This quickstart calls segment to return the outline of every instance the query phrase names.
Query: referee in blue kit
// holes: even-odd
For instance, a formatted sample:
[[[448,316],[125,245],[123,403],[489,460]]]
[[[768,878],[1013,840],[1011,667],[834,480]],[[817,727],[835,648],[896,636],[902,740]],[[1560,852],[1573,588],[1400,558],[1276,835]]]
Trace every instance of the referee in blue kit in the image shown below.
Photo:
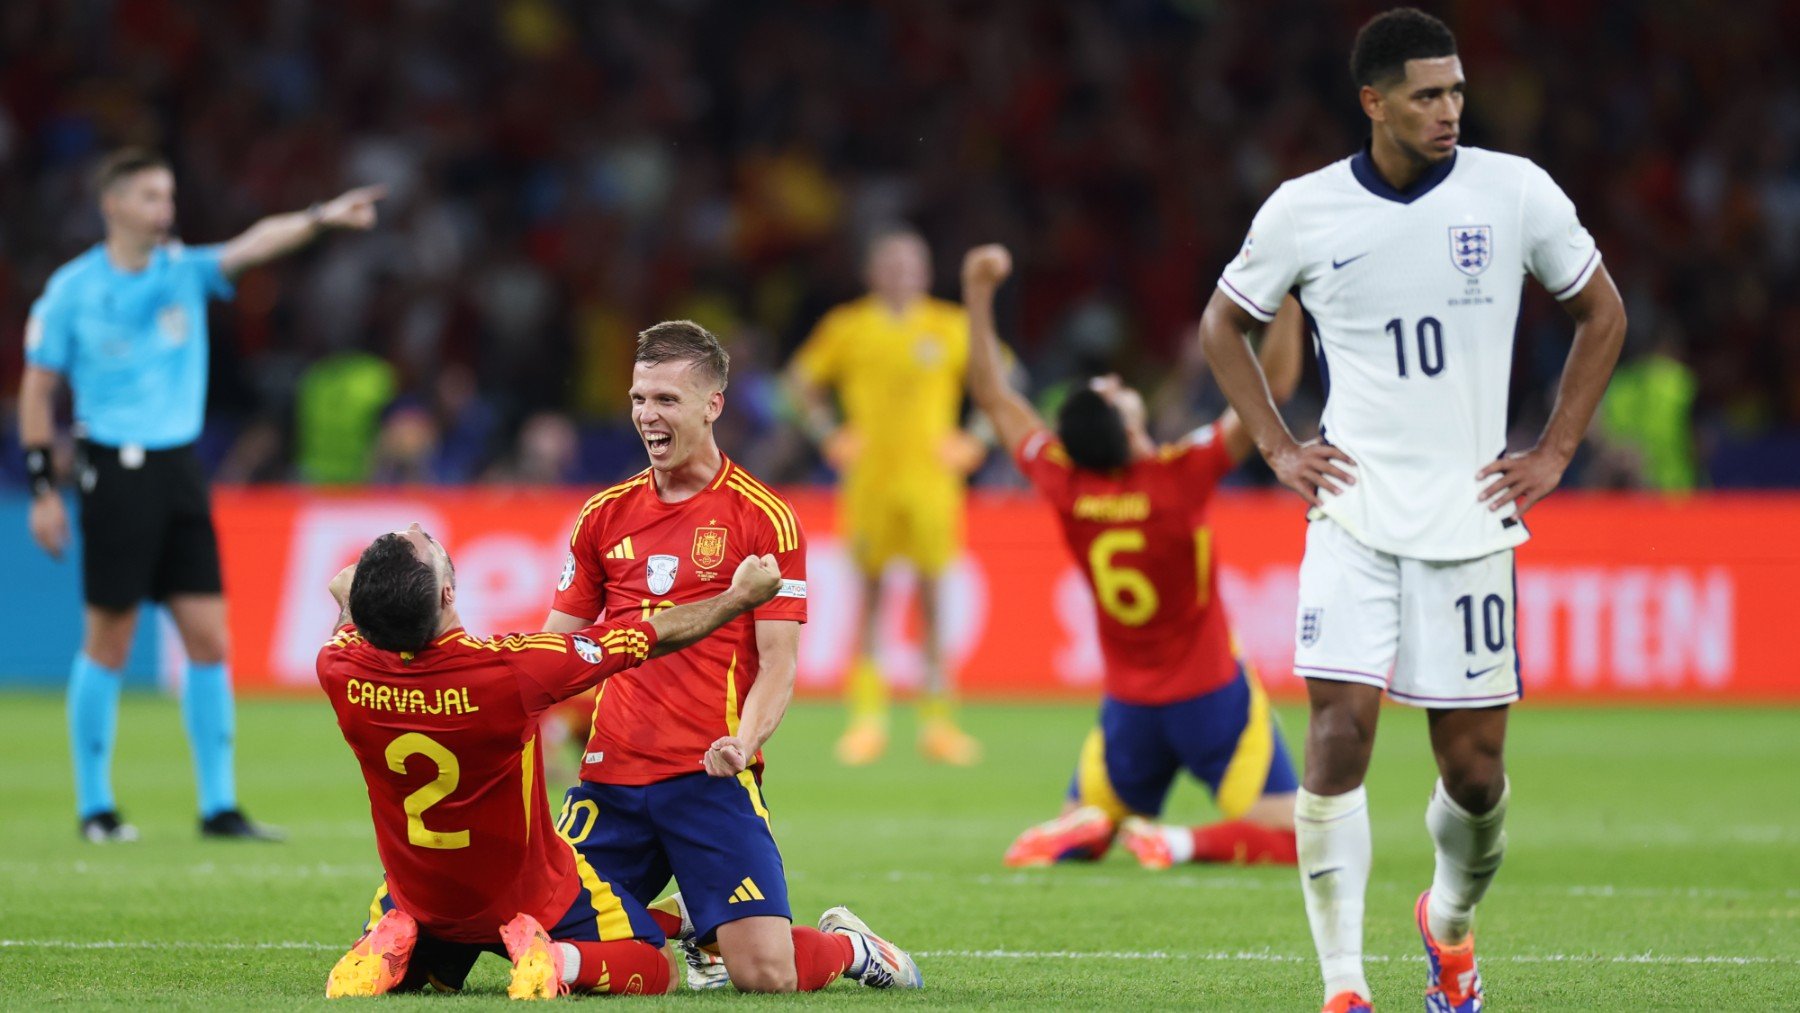
[[[147,150],[123,150],[106,157],[95,176],[106,239],[57,270],[30,311],[25,344],[26,364],[20,396],[20,430],[32,495],[28,526],[36,543],[57,558],[68,544],[69,522],[50,469],[57,388],[66,379],[72,390],[77,433],[85,613],[84,642],[72,665],[67,701],[80,833],[93,843],[136,840],[138,831],[120,818],[110,777],[121,679],[141,600],[164,603],[179,631],[189,662],[181,708],[197,774],[201,834],[206,837],[279,839],[279,835],[244,818],[236,797],[233,753],[234,719],[220,562],[204,475],[192,447],[202,430],[208,371],[207,299],[230,297],[238,274],[303,247],[325,230],[372,228],[381,188],[360,188],[301,212],[269,216],[224,244],[188,248],[170,236],[175,220],[175,184],[168,162]]]

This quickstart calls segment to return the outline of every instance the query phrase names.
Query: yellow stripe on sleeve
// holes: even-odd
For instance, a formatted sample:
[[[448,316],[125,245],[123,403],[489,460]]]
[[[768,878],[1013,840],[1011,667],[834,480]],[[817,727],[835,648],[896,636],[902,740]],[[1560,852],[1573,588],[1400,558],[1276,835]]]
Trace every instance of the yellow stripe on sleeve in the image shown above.
[[[747,485],[734,481],[728,484],[762,511],[769,518],[777,537],[777,552],[789,552],[797,546],[797,525],[783,505],[765,490],[760,492]]]
[[[740,472],[735,480],[758,492],[783,519],[792,545],[798,545],[798,527],[797,520],[790,506],[767,486],[747,473]]]

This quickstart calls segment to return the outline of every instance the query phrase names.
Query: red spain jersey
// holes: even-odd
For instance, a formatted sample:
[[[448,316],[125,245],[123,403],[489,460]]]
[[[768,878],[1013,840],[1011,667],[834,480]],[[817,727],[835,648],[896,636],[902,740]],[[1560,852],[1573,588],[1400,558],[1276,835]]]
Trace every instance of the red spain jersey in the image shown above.
[[[727,587],[737,566],[748,554],[774,554],[783,580],[780,595],[754,612],[737,617],[698,643],[658,658],[605,684],[596,703],[592,731],[581,771],[582,781],[639,786],[702,770],[702,756],[716,739],[736,732],[744,700],[760,669],[754,622],[761,620],[806,621],[805,538],[790,504],[726,457],[717,475],[703,491],[678,503],[661,500],[649,469],[588,499],[576,521],[553,609],[570,615],[644,618],[663,608],[708,599]],[[752,761],[760,773],[761,753]]]
[[[1192,698],[1228,683],[1237,670],[1226,617],[1219,603],[1206,510],[1214,491],[1234,463],[1210,426],[1190,442],[1164,448],[1157,456],[1109,474],[1075,468],[1059,440],[1049,431],[1034,432],[1016,450],[1017,467],[1056,510],[1068,547],[1094,593],[1107,696],[1125,703],[1151,705]]]
[[[556,834],[539,772],[544,768],[537,721],[546,708],[646,659],[657,638],[649,624],[628,618],[573,634],[538,634],[479,640],[456,628],[411,658],[371,646],[348,625],[318,653],[317,675],[365,777],[381,862],[393,901],[436,937],[459,942],[494,942],[500,926],[522,911],[549,925],[562,919],[584,881],[571,847]]]

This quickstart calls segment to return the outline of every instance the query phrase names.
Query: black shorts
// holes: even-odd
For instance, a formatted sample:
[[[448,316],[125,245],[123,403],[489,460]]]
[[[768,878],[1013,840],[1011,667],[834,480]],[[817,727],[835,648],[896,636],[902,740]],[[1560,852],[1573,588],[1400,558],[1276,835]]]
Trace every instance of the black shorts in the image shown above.
[[[120,611],[147,599],[161,601],[178,594],[222,594],[221,568],[205,476],[190,445],[160,451],[123,449],[82,441],[78,448],[77,472],[80,492],[80,526],[83,543],[83,574],[85,601],[91,605]]]

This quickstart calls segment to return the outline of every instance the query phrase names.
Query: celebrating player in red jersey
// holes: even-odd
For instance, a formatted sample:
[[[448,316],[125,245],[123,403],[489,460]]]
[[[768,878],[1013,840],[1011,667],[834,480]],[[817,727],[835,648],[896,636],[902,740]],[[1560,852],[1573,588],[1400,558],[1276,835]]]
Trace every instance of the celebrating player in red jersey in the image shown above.
[[[385,877],[364,935],[329,975],[327,997],[376,994],[428,984],[458,989],[479,952],[502,946],[515,965],[510,993],[516,998],[549,997],[570,990],[627,993],[666,991],[670,980],[661,930],[637,901],[621,894],[556,834],[537,773],[543,766],[537,719],[552,705],[630,667],[698,641],[735,617],[771,600],[781,584],[774,558],[747,554],[723,593],[643,619],[626,615],[574,635],[539,634],[477,639],[464,632],[456,613],[454,569],[442,546],[416,526],[378,538],[331,583],[341,609],[337,633],[318,655],[318,677],[364,773]]]
[[[788,503],[722,454],[712,428],[722,411],[730,361],[715,337],[698,325],[679,320],[656,325],[640,334],[630,393],[633,419],[651,460],[648,470],[591,498],[578,515],[547,630],[566,632],[588,626],[597,616],[647,618],[670,606],[696,601],[745,554],[773,554],[785,578],[774,601],[731,622],[690,650],[655,661],[607,682],[598,700],[580,784],[567,794],[561,830],[570,842],[639,902],[650,903],[674,877],[682,890],[664,928],[689,943],[690,963],[715,942],[731,983],[744,992],[821,989],[842,974],[874,987],[919,986],[917,965],[841,907],[826,912],[816,929],[792,926],[783,868],[761,793],[762,747],[779,725],[793,692],[800,624],[806,620],[805,538]]]
[[[1069,550],[1083,566],[1096,600],[1100,643],[1105,661],[1105,691],[1097,727],[1082,751],[1063,817],[1027,830],[1006,853],[1006,865],[1027,866],[1099,858],[1119,833],[1143,865],[1159,868],[1186,861],[1294,862],[1293,803],[1296,780],[1261,686],[1236,657],[1218,592],[1206,511],[1214,488],[1252,448],[1231,413],[1178,443],[1158,449],[1145,430],[1143,400],[1114,377],[1101,378],[1066,400],[1054,435],[1030,404],[1006,384],[993,313],[993,293],[1012,268],[1006,248],[986,246],[970,251],[963,264],[964,298],[971,324],[970,391],[1032,484],[1056,509]],[[1194,828],[1155,825],[1175,776],[1184,767],[1208,786],[1227,822]],[[1295,306],[1265,347],[1276,383],[1292,390],[1299,368],[1299,323]]]

